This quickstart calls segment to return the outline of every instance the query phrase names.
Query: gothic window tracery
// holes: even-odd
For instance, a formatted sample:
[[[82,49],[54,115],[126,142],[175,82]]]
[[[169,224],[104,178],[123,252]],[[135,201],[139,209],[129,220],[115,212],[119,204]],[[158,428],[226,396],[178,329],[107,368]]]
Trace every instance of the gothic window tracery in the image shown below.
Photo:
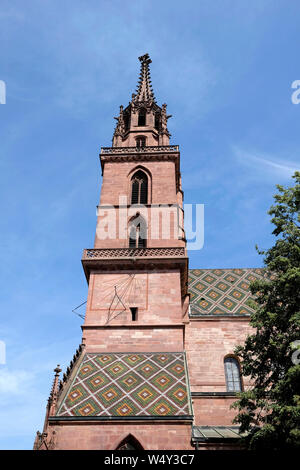
[[[238,392],[242,391],[242,384],[241,379],[240,366],[238,360],[234,357],[230,356],[232,357],[226,357],[224,360],[225,377],[226,381],[226,387],[228,392]]]
[[[131,180],[131,204],[147,204],[148,200],[148,178],[146,174],[141,170],[138,170],[133,176]]]

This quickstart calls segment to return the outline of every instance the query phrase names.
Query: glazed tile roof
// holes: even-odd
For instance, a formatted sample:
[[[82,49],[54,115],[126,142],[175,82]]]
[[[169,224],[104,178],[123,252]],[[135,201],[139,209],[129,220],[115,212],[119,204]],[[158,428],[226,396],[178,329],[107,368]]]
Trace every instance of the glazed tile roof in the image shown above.
[[[156,417],[167,416],[184,416],[191,415],[189,403],[190,399],[187,384],[185,358],[184,353],[114,353],[104,354],[88,353],[84,355],[73,380],[58,409],[57,416],[67,417],[74,416],[84,417],[88,416],[114,416],[118,417],[139,416],[152,416]]]
[[[255,268],[253,269],[189,269],[189,276],[190,310],[190,316],[219,315],[235,315],[239,316],[244,315],[249,315],[255,310],[252,308],[254,299],[249,289],[251,281],[267,276],[263,268]]]

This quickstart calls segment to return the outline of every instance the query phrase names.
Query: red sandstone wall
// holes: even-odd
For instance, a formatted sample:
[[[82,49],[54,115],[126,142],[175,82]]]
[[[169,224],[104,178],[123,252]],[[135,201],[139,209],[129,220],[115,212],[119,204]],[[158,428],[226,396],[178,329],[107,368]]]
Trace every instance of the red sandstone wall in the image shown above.
[[[236,345],[243,343],[247,335],[253,331],[249,324],[249,319],[229,318],[223,319],[202,319],[198,321],[192,321],[187,325],[185,342],[190,382],[190,387],[192,392],[226,392],[226,384],[224,370],[224,357],[229,354],[233,353]],[[236,397],[202,397],[192,397],[194,416],[194,425],[233,425],[232,420],[236,414],[236,410],[230,408],[231,403],[235,401]],[[243,379],[243,384],[246,388],[249,384],[248,380]]]
[[[193,397],[192,401],[193,405],[194,415],[194,425],[225,425],[232,426],[232,421],[237,412],[233,409],[230,409],[230,405],[237,399],[234,397]]]
[[[136,216],[138,212],[145,222],[147,229],[146,235],[147,239],[147,248],[162,247],[185,247],[185,241],[178,239],[178,235],[183,236],[181,228],[183,224],[182,219],[182,213],[177,206],[172,205],[167,207],[122,207],[121,209],[110,206],[102,206],[98,208],[98,213],[95,243],[94,248],[127,248],[129,244],[128,226],[131,219]]]
[[[142,162],[139,164],[136,162],[109,162],[105,163],[101,193],[100,205],[108,204],[119,205],[119,195],[127,195],[130,200],[130,179],[132,175],[132,170],[141,166],[149,171],[152,177],[152,192],[150,188],[149,194],[152,195],[149,203],[154,204],[173,204],[177,203],[175,172],[175,163],[171,161],[155,161],[151,162]]]
[[[190,383],[192,392],[200,391],[204,392],[219,391],[226,391],[226,387],[224,371],[224,355],[232,354],[236,345],[243,343],[247,335],[251,333],[251,329],[248,319],[236,319],[227,318],[225,319],[202,319],[198,321],[192,321],[187,325],[186,332],[185,348],[187,353]],[[243,384],[247,386],[247,382]]]
[[[172,326],[166,328],[158,327],[145,328],[141,327],[140,328],[134,327],[130,328],[126,327],[115,328],[107,326],[100,329],[83,329],[83,336],[87,352],[175,352],[183,350],[183,326],[176,328],[172,328]]]
[[[167,271],[157,271],[136,273],[135,271],[124,271],[121,273],[114,272],[91,274],[89,285],[89,289],[86,313],[85,325],[105,325],[110,317],[109,324],[128,325],[170,324],[182,322],[182,316],[180,274],[179,270],[169,270]],[[132,322],[131,316],[128,306],[138,306],[138,321]],[[116,297],[112,304],[115,291],[113,286],[117,285],[117,292],[128,310],[122,312],[123,307]],[[134,278],[130,277],[135,274]]]
[[[77,450],[114,450],[127,435],[131,434],[138,440],[145,450],[186,449],[191,449],[191,426],[187,424],[147,422],[141,423],[108,423],[68,424],[51,426],[55,431],[56,450],[68,450],[72,449]]]

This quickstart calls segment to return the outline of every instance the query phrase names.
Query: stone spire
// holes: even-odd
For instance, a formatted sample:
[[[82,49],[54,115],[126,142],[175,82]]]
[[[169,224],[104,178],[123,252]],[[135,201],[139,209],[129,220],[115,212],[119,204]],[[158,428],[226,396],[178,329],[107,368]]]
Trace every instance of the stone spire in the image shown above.
[[[36,450],[43,447],[47,449],[49,448],[48,424],[48,420],[49,416],[51,416],[55,414],[58,395],[59,389],[58,391],[59,375],[61,371],[59,363],[54,370],[55,374],[51,390],[50,395],[48,399],[46,410],[46,414],[42,434],[38,430],[34,445],[34,449]]]
[[[137,147],[141,149],[158,145],[163,146],[169,145],[170,134],[167,127],[167,122],[171,115],[167,114],[166,103],[161,107],[157,104],[152,87],[149,66],[152,61],[147,53],[139,57],[141,67],[136,92],[132,94],[132,98],[127,107],[120,106],[119,116],[115,117],[117,123],[114,132],[112,142],[112,147]]]
[[[141,68],[140,73],[139,80],[134,101],[155,101],[155,97],[153,92],[151,83],[150,70],[149,66],[152,61],[151,60],[148,53],[144,55],[139,57],[141,64]]]
[[[50,394],[49,401],[49,415],[53,415],[55,413],[56,403],[57,403],[58,391],[59,375],[61,371],[59,363],[55,369],[54,368],[55,375],[52,387]]]

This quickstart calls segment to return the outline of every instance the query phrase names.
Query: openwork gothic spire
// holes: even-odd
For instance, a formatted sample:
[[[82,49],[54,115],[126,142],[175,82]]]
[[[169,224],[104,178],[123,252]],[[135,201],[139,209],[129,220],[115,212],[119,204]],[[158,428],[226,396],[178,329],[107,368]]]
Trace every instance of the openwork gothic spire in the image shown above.
[[[115,117],[117,123],[114,131],[113,140],[113,147],[136,147],[143,151],[148,147],[169,145],[170,134],[167,127],[167,121],[172,116],[167,114],[166,103],[160,107],[156,102],[151,83],[149,64],[152,62],[148,54],[143,54],[139,59],[141,66],[139,79],[136,92],[132,94],[131,100],[126,107],[120,106],[119,116]]]
[[[155,97],[153,92],[151,83],[150,70],[149,66],[152,61],[151,60],[148,53],[144,55],[139,57],[141,64],[141,68],[140,73],[139,80],[136,92],[137,93],[134,99],[136,101],[155,101]]]

